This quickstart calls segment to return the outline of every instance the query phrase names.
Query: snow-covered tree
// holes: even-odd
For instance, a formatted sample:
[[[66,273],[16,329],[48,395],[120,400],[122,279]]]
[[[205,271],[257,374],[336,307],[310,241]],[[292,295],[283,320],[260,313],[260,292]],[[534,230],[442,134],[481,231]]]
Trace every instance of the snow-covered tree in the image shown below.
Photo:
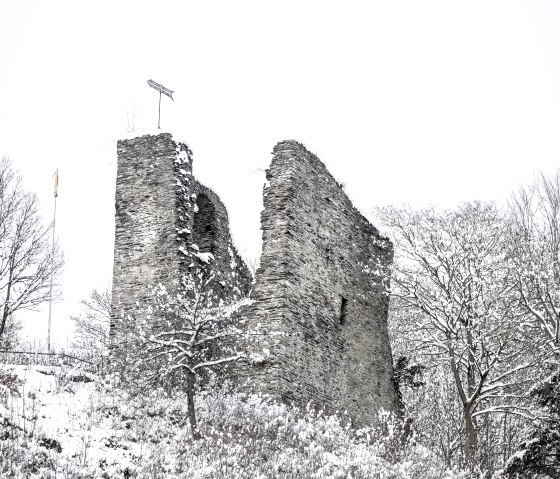
[[[462,417],[462,444],[455,444],[453,437],[443,446],[447,455],[461,447],[466,462],[472,469],[475,465],[479,441],[480,419],[491,413],[520,412],[517,390],[523,371],[531,365],[531,361],[525,361],[524,344],[518,340],[516,309],[512,307],[512,301],[507,280],[508,270],[505,227],[499,212],[493,204],[466,203],[451,211],[437,211],[433,208],[416,211],[406,208],[388,207],[379,211],[381,218],[390,229],[395,245],[395,263],[392,278],[392,294],[408,312],[410,334],[407,339],[414,350],[430,359],[425,363],[445,375],[445,382],[429,385],[433,388],[451,386]],[[404,356],[408,351],[400,351]]]
[[[560,475],[560,373],[558,371],[532,389],[531,394],[540,410],[539,418],[533,424],[529,436],[521,445],[519,450],[510,459],[505,470],[506,477],[532,479],[530,478],[540,479],[545,478],[558,479]]]
[[[179,284],[172,292],[160,284],[155,287],[145,315],[137,323],[137,354],[132,356],[134,367],[137,373],[132,378],[143,386],[159,385],[169,389],[177,387],[186,390],[188,407],[188,416],[193,438],[200,438],[195,411],[195,394],[201,378],[208,379],[207,372],[221,370],[244,357],[241,339],[243,332],[233,314],[244,301],[235,304],[215,306],[213,296],[211,267],[199,269],[199,274],[185,274]]]
[[[520,326],[524,341],[531,345],[542,366],[534,374],[535,384],[530,395],[536,408],[536,418],[519,449],[509,460],[506,472],[509,477],[545,478],[560,478],[560,256],[560,170],[549,176],[541,173],[530,186],[519,189],[512,197],[510,203],[509,247],[510,253],[510,282],[524,316]]]
[[[521,307],[526,314],[525,320],[521,326],[527,340],[532,342],[545,356],[560,353],[560,170],[550,177],[541,174],[530,187],[524,187],[512,196],[510,203],[510,236],[508,244],[510,256],[511,285],[517,296]]]

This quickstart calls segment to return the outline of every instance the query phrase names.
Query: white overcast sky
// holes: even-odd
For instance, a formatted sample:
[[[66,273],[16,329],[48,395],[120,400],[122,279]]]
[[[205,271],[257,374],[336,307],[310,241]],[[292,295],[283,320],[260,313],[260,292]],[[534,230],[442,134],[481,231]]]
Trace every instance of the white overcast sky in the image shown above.
[[[185,140],[194,151],[196,177],[216,191],[228,207],[234,239],[241,252],[252,259],[260,255],[259,215],[264,174],[274,144],[285,139],[297,139],[318,155],[341,182],[360,210],[368,216],[375,205],[394,203],[450,205],[469,199],[504,200],[519,184],[529,182],[536,171],[552,171],[560,165],[560,1],[305,1],[61,1],[0,0],[0,156],[9,156],[31,190],[38,193],[47,222],[53,217],[52,174],[56,167],[61,171],[56,232],[67,258],[63,282],[64,301],[53,307],[53,335],[64,348],[71,331],[67,318],[93,287],[103,288],[111,284],[117,139],[126,136],[129,122],[139,131],[156,127],[158,94],[145,83],[151,78],[175,91],[175,101],[162,98],[162,128]],[[37,338],[46,335],[46,312],[21,317]]]

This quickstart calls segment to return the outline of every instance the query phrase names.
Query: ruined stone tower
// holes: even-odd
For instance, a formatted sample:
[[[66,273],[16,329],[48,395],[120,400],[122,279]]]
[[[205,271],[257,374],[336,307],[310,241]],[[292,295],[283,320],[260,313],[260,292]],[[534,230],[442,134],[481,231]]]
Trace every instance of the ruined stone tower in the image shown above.
[[[250,389],[265,392],[284,400],[304,404],[312,402],[330,411],[346,410],[359,426],[371,422],[380,408],[396,410],[392,362],[387,330],[388,297],[386,292],[393,247],[354,207],[345,193],[320,160],[295,141],[285,141],[276,145],[267,175],[262,216],[263,250],[252,293],[252,305],[240,310],[250,331],[260,333],[247,345],[254,362],[241,368],[239,383]],[[219,300],[230,304],[249,293],[251,280],[247,268],[232,245],[225,207],[211,190],[199,184],[192,175],[192,154],[186,145],[175,141],[169,133],[119,141],[116,199],[116,223],[113,289],[113,345],[126,340],[127,317],[150,285],[159,282],[169,284],[188,270],[191,261],[204,261],[206,252],[214,256],[212,265],[220,279]]]
[[[263,340],[255,353],[261,353],[265,361],[251,372],[262,390],[302,404],[313,399],[329,410],[346,410],[359,423],[364,424],[373,419],[380,408],[395,410],[396,405],[391,354],[387,330],[388,298],[386,291],[393,246],[358,212],[342,189],[320,160],[295,141],[286,141],[275,145],[272,162],[267,172],[268,184],[264,191],[264,209],[262,213],[263,249],[253,294],[254,304],[247,314],[252,330],[264,329]]]
[[[216,303],[234,301],[248,295],[252,280],[249,271],[232,244],[226,208],[213,191],[196,181],[192,174],[192,153],[186,145],[177,141],[168,132],[154,136],[149,135],[117,142],[118,160],[115,205],[115,239],[112,298],[113,323],[111,329],[112,347],[126,348],[127,332],[138,312],[136,306],[148,298],[150,289],[159,283],[169,288],[184,274],[188,273],[194,262],[208,262],[208,254],[212,254],[212,266],[216,277],[215,284]]]

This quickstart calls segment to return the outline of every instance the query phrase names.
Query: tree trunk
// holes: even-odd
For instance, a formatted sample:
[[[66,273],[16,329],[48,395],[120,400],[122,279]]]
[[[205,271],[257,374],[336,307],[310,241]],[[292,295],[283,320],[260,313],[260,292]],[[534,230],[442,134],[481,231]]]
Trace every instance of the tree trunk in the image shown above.
[[[197,440],[201,438],[200,432],[199,432],[197,424],[195,405],[194,398],[195,375],[191,373],[188,373],[187,378],[187,393],[188,413],[191,430],[193,439]]]
[[[463,401],[465,424],[465,455],[469,470],[473,470],[475,463],[475,459],[478,442],[476,426],[472,414],[471,403],[467,401]],[[474,344],[473,336],[471,328],[473,321],[473,314],[469,311],[468,319],[466,326],[466,336],[468,348],[468,361],[466,370],[467,376],[467,397],[472,398],[477,388],[476,381],[476,371],[474,366],[476,362],[475,353],[476,346]],[[471,287],[469,284],[469,309],[471,309],[472,297]]]
[[[465,439],[465,456],[469,469],[473,468],[475,464],[475,459],[477,448],[477,434],[476,429],[472,415],[472,412],[469,406],[464,406],[465,432],[466,430]]]
[[[5,326],[7,321],[8,315],[8,308],[6,304],[3,309],[2,317],[0,321],[0,339],[3,335],[5,330]]]
[[[9,303],[10,299],[12,282],[11,271],[10,272],[10,278],[7,286],[7,290],[2,316],[0,323],[0,339],[5,331],[7,320],[9,316],[10,310]]]

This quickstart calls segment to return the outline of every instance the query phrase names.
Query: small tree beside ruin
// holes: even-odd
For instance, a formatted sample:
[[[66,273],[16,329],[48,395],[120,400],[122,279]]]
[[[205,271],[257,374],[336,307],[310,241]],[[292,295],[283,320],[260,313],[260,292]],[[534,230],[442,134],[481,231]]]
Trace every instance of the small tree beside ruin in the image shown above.
[[[172,292],[160,284],[153,288],[150,303],[144,316],[137,324],[135,341],[138,346],[137,354],[133,360],[133,367],[138,374],[133,375],[140,381],[139,387],[161,386],[168,390],[179,388],[185,390],[187,396],[188,416],[193,438],[197,439],[201,437],[198,427],[195,406],[195,395],[201,379],[207,379],[209,372],[222,370],[229,365],[244,358],[240,341],[243,334],[238,322],[232,318],[233,314],[244,301],[227,306],[214,304],[215,300],[211,286],[213,276],[206,271],[197,275],[185,274],[177,287]]]

